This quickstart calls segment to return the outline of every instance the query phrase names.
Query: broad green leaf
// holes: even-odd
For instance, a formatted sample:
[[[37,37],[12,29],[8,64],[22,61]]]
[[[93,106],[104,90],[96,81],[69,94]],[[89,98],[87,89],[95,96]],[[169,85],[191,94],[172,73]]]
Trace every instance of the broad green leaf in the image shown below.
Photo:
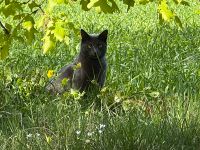
[[[23,28],[29,31],[32,29],[33,25],[31,21],[26,21],[22,23]]]
[[[21,26],[19,25],[13,29],[12,34],[12,38],[21,42],[24,42],[24,37],[23,39],[24,34],[23,36],[19,31],[21,28]]]
[[[15,15],[15,10],[11,7],[14,7],[10,4],[8,5],[7,5],[3,8],[1,8],[1,10],[5,17],[7,17],[11,15]]]
[[[89,10],[87,6],[90,2],[90,0],[81,0],[80,3],[83,10],[88,11]]]
[[[36,24],[35,24],[37,29],[38,29],[44,26],[46,16],[45,18],[45,15],[41,16],[36,22]]]
[[[53,31],[52,32],[57,40],[61,41],[59,42],[63,41],[63,40],[65,36],[65,30],[62,26],[64,25],[64,22],[60,20],[61,21],[57,21],[55,24],[55,27]]]
[[[66,1],[64,0],[56,0],[54,1],[58,4],[62,4]]]
[[[181,28],[183,28],[182,25],[181,21],[178,16],[175,16],[175,21],[177,25]]]
[[[179,3],[186,6],[190,6],[190,4],[186,1],[183,0]]]
[[[145,5],[151,1],[147,0],[140,0],[139,3],[140,4]]]
[[[35,22],[33,16],[29,15],[26,15],[24,19],[24,21],[31,21],[33,25]]]
[[[200,10],[196,10],[195,12],[196,14],[200,14]]]
[[[47,35],[43,38],[44,42],[42,47],[43,49],[43,53],[46,54],[46,53],[54,48],[55,48],[55,44],[51,37]]]
[[[179,4],[179,0],[174,0],[172,1],[176,4]]]
[[[7,5],[5,7],[1,8],[1,10],[5,17],[7,17],[11,15],[13,16],[18,12],[22,10],[22,4],[18,2],[14,1],[12,2],[11,2]]]
[[[5,5],[9,5],[10,4],[10,0],[5,0]]]
[[[98,6],[99,7],[95,7],[96,12],[99,13],[101,12],[101,8]]]
[[[25,36],[28,43],[31,43],[35,38],[35,33],[39,32],[34,28],[31,28],[28,32],[28,29],[25,33]]]
[[[31,10],[32,12],[33,8],[41,6],[34,1],[32,1],[32,2],[28,4],[28,6]]]
[[[128,5],[127,11],[129,11],[130,8],[134,6],[135,2],[135,0],[123,0],[123,3],[127,5]]]
[[[9,54],[9,43],[6,42],[1,48],[0,46],[0,59],[5,59]]]
[[[48,3],[46,8],[46,12],[47,14],[50,13],[50,15],[56,5],[56,2],[53,0],[48,0]]]
[[[94,6],[95,3],[99,1],[100,0],[90,0],[90,3],[88,3],[87,8],[90,9]],[[103,1],[104,1],[105,0],[103,0]]]
[[[27,15],[23,13],[24,14],[15,15],[13,18],[13,20],[19,20],[25,17]]]
[[[119,11],[119,9],[117,5],[114,0],[107,0],[109,1],[105,0],[91,0],[89,4],[87,6],[88,9],[91,9],[93,7],[100,7],[100,8],[99,10],[105,13],[112,13],[116,11]]]
[[[54,27],[54,22],[52,20],[48,22],[47,27],[49,28]]]
[[[6,29],[10,32],[12,29],[12,25],[11,25],[7,23],[5,23],[5,25]]]
[[[55,38],[61,42],[62,42],[65,36],[65,32],[64,28],[60,27],[55,27],[55,29],[53,31]]]
[[[174,14],[168,7],[166,0],[162,0],[159,6],[158,5],[159,14],[160,12],[162,19],[165,21],[169,21],[167,22],[171,21],[171,20],[174,16]]]

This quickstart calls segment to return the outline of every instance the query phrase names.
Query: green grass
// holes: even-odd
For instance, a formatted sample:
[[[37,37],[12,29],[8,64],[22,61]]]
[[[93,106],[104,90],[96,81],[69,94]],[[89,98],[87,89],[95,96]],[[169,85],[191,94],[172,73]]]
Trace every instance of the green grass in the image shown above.
[[[111,15],[103,14],[95,14],[92,12],[83,12],[76,8],[67,10],[67,12],[78,27],[90,32],[98,33],[107,28],[109,30],[108,51],[107,55],[108,63],[108,70],[106,82],[104,90],[99,93],[91,93],[88,97],[77,99],[75,95],[68,93],[62,96],[52,96],[47,94],[44,89],[45,85],[48,81],[46,73],[50,69],[58,70],[64,65],[71,62],[78,51],[78,45],[80,40],[77,36],[71,35],[71,39],[69,47],[63,44],[58,44],[55,50],[49,55],[42,55],[40,47],[40,37],[31,45],[17,43],[13,44],[8,58],[0,63],[0,149],[105,149],[187,149],[199,149],[200,145],[200,120],[199,116],[200,112],[200,44],[200,16],[194,13],[200,5],[198,2],[192,2],[191,7],[182,7],[176,10],[183,22],[183,30],[178,29],[174,24],[159,26],[156,14],[156,10],[153,4],[146,6],[136,6],[127,13],[124,7],[122,12]]]

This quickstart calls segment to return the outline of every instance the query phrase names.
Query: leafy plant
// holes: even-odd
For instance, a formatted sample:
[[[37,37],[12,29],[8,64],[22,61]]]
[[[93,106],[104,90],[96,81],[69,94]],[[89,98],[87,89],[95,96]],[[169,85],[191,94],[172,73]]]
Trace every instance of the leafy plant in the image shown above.
[[[34,43],[35,36],[42,36],[42,48],[44,54],[51,50],[55,48],[57,42],[63,42],[67,45],[69,45],[70,35],[72,31],[77,35],[79,30],[75,24],[71,20],[68,14],[65,14],[61,8],[65,7],[66,9],[70,7],[78,7],[77,2],[72,0],[47,0],[41,1],[37,0],[19,1],[6,0],[2,0],[0,7],[0,12],[1,16],[0,21],[0,25],[4,33],[0,33],[2,38],[0,41],[0,59],[4,59],[8,56],[11,43],[16,40],[22,42],[26,41],[28,45]],[[171,1],[167,0],[138,0],[140,1],[132,0],[122,0],[123,4],[127,6],[127,12],[132,7],[139,4],[146,5],[150,3],[156,3],[157,6],[160,23],[167,22],[175,21],[178,26],[182,28],[183,26],[181,21],[172,8],[170,8]],[[81,9],[87,11],[94,9],[99,13],[101,12],[111,14],[122,11],[119,6],[121,5],[121,1],[107,0],[80,0]],[[176,4],[176,8],[180,5],[184,5],[189,6],[189,3],[183,0],[176,0],[172,1]]]

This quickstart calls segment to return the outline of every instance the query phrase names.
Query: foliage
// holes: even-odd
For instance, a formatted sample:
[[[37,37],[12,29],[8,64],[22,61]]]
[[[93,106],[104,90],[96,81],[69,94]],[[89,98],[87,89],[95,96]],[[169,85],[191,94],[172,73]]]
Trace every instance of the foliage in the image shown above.
[[[199,116],[200,106],[199,96],[200,90],[200,66],[199,62],[200,58],[199,50],[200,40],[200,24],[199,15],[190,10],[200,9],[196,2],[191,8],[189,7],[182,7],[178,10],[181,20],[186,23],[182,30],[178,29],[172,24],[157,25],[157,17],[155,14],[157,10],[151,2],[148,6],[138,5],[126,12],[127,7],[122,5],[120,14],[114,12],[112,15],[104,14],[97,14],[92,11],[84,12],[78,7],[70,8],[65,11],[73,23],[84,28],[87,31],[97,33],[102,31],[102,29],[109,29],[108,48],[107,55],[108,69],[105,87],[101,91],[97,93],[93,91],[85,95],[76,91],[71,90],[62,95],[50,95],[46,93],[44,88],[50,77],[66,64],[70,63],[79,50],[80,38],[75,34],[70,34],[69,47],[62,43],[56,45],[56,51],[52,51],[51,55],[41,55],[41,36],[35,36],[35,41],[29,45],[15,41],[10,45],[11,50],[9,57],[0,63],[0,148],[5,150],[16,149],[186,149],[199,149],[200,143],[200,120]],[[81,67],[79,63],[74,69]],[[68,80],[63,80],[63,86]]]
[[[70,35],[72,30],[77,36],[78,32],[76,25],[72,21],[68,14],[64,13],[65,12],[59,8],[66,7],[78,7],[74,4],[79,2],[68,0],[43,0],[45,1],[34,0],[22,1],[2,0],[2,4],[0,6],[0,12],[1,16],[0,21],[1,28],[3,29],[4,33],[0,33],[4,38],[1,39],[0,46],[0,58],[2,59],[7,57],[9,53],[10,45],[15,40],[23,42],[25,41],[29,44],[32,44],[36,36],[42,36],[43,45],[42,48],[44,54],[51,50],[55,48],[57,42],[63,42],[67,45],[69,45]],[[122,0],[124,4],[128,6],[127,10],[128,12],[132,6],[140,4],[145,5],[149,3],[156,3],[158,11],[160,23],[167,22],[175,21],[178,26],[182,28],[182,24],[180,19],[169,5],[170,1],[164,0],[138,0],[140,1],[132,0]],[[98,12],[108,13],[121,12],[120,8],[121,2],[112,0],[80,0],[80,4],[82,9],[86,11],[90,10],[94,8]],[[179,8],[179,5],[184,5],[189,6],[189,3],[183,0],[174,0],[174,2]]]

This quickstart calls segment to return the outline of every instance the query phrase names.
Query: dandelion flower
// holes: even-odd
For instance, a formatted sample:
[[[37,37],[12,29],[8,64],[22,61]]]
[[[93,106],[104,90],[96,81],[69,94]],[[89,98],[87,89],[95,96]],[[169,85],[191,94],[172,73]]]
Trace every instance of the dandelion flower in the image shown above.
[[[47,78],[51,78],[54,74],[54,70],[48,70],[47,76],[49,77]]]

